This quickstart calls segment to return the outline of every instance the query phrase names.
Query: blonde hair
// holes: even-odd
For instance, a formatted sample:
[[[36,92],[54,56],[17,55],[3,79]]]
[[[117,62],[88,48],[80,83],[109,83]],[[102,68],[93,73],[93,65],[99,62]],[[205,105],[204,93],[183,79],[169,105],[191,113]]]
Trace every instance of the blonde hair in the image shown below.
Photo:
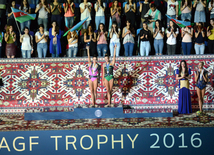
[[[72,39],[71,33],[69,30],[67,37],[67,39],[68,41],[71,37]],[[73,31],[73,38],[75,35],[75,39],[78,39],[78,35],[77,35],[76,31]]]

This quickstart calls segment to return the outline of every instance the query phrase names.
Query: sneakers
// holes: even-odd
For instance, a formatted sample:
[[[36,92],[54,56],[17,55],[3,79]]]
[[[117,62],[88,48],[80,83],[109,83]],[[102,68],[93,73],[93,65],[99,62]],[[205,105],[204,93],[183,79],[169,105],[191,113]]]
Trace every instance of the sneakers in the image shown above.
[[[199,116],[203,114],[203,112],[199,111],[198,111],[195,113]]]

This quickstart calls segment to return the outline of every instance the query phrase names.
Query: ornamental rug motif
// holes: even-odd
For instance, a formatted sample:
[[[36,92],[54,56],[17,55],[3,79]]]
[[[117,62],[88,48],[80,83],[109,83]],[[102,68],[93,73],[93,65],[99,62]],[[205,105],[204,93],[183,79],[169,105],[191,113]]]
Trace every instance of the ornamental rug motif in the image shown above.
[[[87,58],[60,58],[54,59],[51,58],[47,59],[0,59],[0,65],[1,75],[3,79],[4,85],[1,89],[0,94],[0,113],[11,112],[24,112],[26,108],[40,108],[63,107],[71,108],[77,106],[87,106],[91,103],[90,98],[91,97],[88,83],[89,69]],[[192,107],[196,109],[198,108],[198,104],[195,84],[194,79],[194,72],[200,61],[205,63],[205,69],[209,72],[208,76],[209,80],[206,89],[204,109],[214,109],[214,55],[203,55],[201,56],[195,55],[193,56],[176,56],[144,57],[121,57],[117,58],[114,68],[114,85],[112,95],[112,102],[116,105],[122,104],[134,106],[137,109],[177,109],[178,99],[178,82],[175,78],[175,71],[179,66],[181,60],[186,60],[188,65],[191,69],[192,77],[190,81],[190,88],[192,100]],[[107,103],[106,88],[102,85],[102,81],[100,78],[99,80],[96,103],[100,105]],[[102,66],[104,62],[104,58],[98,58],[98,62]],[[102,69],[100,72],[100,77],[102,77]]]
[[[102,118],[96,119],[75,119],[53,120],[34,120],[30,121],[24,120],[24,114],[4,114],[0,115],[0,132],[5,131],[17,131],[50,130],[78,130],[109,129],[124,129],[147,128],[168,128],[199,127],[214,127],[214,111],[207,111],[205,115],[197,116],[196,113],[188,114],[181,114],[177,116],[171,117],[156,117],[134,118],[114,118],[100,119]]]

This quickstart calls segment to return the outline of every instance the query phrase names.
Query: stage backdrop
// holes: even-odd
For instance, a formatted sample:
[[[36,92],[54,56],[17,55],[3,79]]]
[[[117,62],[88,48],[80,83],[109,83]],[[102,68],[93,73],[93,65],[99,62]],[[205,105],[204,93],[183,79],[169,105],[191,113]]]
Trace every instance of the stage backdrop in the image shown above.
[[[0,96],[0,113],[21,112],[31,109],[35,111],[68,111],[77,106],[88,106],[90,102],[90,90],[88,84],[88,75],[89,75],[87,58],[62,58],[54,59],[50,58],[48,59],[1,59],[0,64],[4,85],[1,89]],[[205,63],[205,68],[209,73],[209,81],[206,90],[204,107],[208,109],[214,109],[214,92],[213,88],[214,82],[214,55],[204,55],[200,56],[194,55],[189,56],[171,56],[149,57],[121,57],[117,58],[114,70],[114,82],[112,103],[118,104],[133,105],[137,109],[171,109],[176,110],[178,102],[178,82],[175,78],[175,71],[178,67],[182,59],[186,60],[188,65],[191,69],[192,77],[190,81],[190,87],[192,99],[192,105],[193,109],[198,107],[196,89],[194,80],[194,72],[199,62],[202,61]],[[107,102],[106,91],[102,84],[102,80],[100,78],[99,85],[97,90],[98,94],[97,104],[103,104]],[[98,58],[98,62],[102,66],[104,62],[104,58]],[[102,70],[100,74],[102,78]]]

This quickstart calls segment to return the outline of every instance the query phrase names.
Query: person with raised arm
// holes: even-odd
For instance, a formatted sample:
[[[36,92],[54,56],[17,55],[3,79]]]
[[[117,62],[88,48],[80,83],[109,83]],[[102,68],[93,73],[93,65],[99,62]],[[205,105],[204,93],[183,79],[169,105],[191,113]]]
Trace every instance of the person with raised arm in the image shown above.
[[[113,60],[110,63],[109,56],[110,55],[105,54],[105,64],[104,62],[103,66],[102,81],[104,86],[105,86],[107,90],[107,94],[108,102],[106,106],[105,104],[105,107],[109,107],[113,106],[111,104],[112,90],[114,81],[113,70],[115,64],[116,58],[116,50],[117,46],[115,43],[114,50]]]
[[[198,115],[204,114],[203,113],[202,109],[203,107],[204,97],[206,88],[206,84],[208,81],[208,71],[207,71],[203,68],[204,66],[204,62],[199,62],[198,68],[199,69],[195,71],[195,77],[196,87],[198,98],[199,108],[200,110],[196,112],[197,114]]]
[[[25,58],[31,58],[31,54],[33,54],[33,38],[29,33],[29,29],[30,28],[26,27],[24,29],[24,33],[22,36],[20,33],[20,43],[22,43],[21,45],[22,57]]]
[[[90,107],[97,107],[96,102],[97,94],[98,78],[99,75],[97,74],[99,74],[100,66],[97,62],[97,57],[98,56],[94,55],[91,63],[91,60],[89,50],[89,46],[86,47],[87,51],[88,58],[89,70],[89,86],[91,93],[92,105],[91,103]]]

